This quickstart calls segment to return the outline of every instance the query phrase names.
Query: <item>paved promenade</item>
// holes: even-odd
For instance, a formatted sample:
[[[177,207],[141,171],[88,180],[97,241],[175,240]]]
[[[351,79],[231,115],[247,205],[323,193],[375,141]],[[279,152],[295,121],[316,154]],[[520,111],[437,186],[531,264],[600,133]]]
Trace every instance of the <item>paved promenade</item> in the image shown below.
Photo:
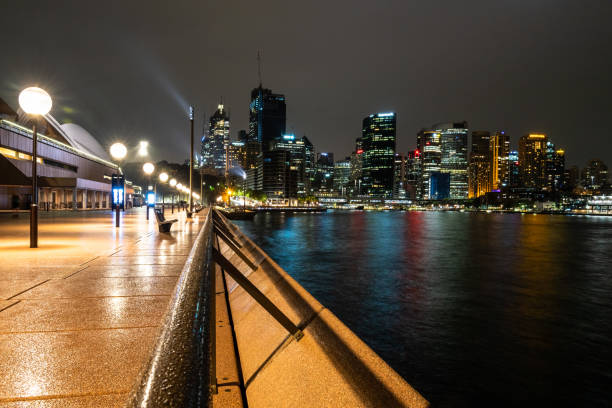
[[[166,212],[166,218],[179,218],[172,228],[171,234],[159,234],[152,212],[150,222],[146,223],[144,209],[133,209],[122,217],[122,226],[118,229],[113,226],[114,219],[110,212],[85,212],[57,214],[41,214],[38,249],[29,249],[29,220],[27,214],[21,214],[17,219],[1,214],[0,224],[0,407],[77,407],[122,406],[152,348],[175,284],[203,221],[206,211],[188,221],[183,214]]]

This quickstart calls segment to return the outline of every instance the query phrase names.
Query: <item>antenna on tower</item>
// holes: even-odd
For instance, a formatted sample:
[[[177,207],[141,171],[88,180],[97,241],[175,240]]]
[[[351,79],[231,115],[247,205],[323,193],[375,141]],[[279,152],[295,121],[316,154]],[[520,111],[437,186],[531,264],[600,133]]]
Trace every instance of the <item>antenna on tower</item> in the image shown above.
[[[262,87],[262,83],[261,64],[261,59],[260,52],[258,49],[257,56],[258,70],[259,86]]]

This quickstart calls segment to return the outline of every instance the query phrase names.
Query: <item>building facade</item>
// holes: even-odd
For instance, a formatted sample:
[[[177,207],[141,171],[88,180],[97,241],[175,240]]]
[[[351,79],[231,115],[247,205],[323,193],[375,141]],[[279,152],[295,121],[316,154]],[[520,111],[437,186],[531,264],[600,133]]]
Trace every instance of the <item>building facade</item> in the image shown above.
[[[538,190],[542,190],[546,183],[546,178],[544,162],[546,147],[548,140],[547,136],[543,134],[530,133],[521,137],[519,141],[519,159],[521,175],[521,183],[523,187]]]
[[[229,169],[229,164],[226,159],[230,143],[230,122],[228,113],[223,104],[219,104],[217,109],[209,120],[207,133],[202,142],[202,167],[211,170],[218,174],[226,174]]]
[[[362,182],[361,189],[364,194],[372,197],[391,198],[393,194],[394,170],[394,159],[396,144],[396,114],[392,112],[384,113],[372,114],[363,119],[361,141],[362,159],[361,178]]]

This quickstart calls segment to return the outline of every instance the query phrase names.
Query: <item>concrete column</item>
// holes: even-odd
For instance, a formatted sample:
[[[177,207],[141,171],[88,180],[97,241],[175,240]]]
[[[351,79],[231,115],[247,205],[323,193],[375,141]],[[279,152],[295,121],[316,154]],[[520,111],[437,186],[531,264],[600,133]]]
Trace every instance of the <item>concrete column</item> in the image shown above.
[[[77,189],[75,186],[72,190],[72,207],[73,211],[77,211]]]
[[[83,189],[82,193],[83,209],[86,209],[87,207],[87,203],[88,191],[87,189]]]

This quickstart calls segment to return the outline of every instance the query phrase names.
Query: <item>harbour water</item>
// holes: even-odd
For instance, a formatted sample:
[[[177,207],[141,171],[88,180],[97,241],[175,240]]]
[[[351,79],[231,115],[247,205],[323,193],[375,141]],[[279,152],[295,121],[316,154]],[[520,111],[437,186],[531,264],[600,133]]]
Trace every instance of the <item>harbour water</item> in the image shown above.
[[[570,217],[566,216],[437,212],[330,212],[320,214],[258,214],[253,221],[234,221],[289,273],[346,324],[436,407],[486,406],[610,406],[612,402],[612,217]]]

